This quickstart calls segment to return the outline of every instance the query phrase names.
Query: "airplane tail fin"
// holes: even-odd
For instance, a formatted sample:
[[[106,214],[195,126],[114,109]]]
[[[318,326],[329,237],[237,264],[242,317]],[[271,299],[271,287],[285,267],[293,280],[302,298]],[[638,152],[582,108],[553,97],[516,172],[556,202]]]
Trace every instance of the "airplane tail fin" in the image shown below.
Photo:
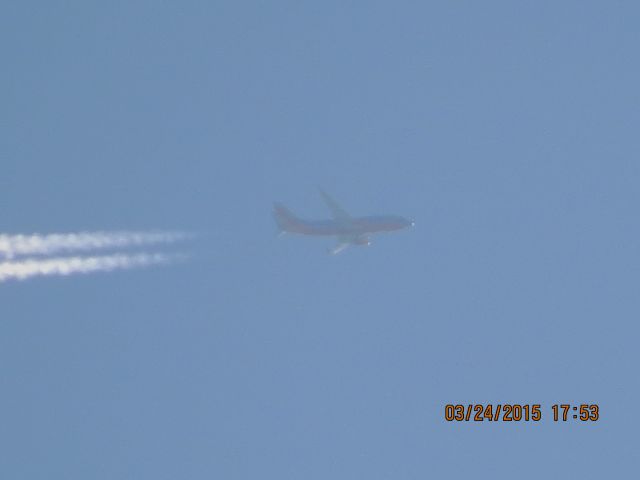
[[[274,218],[280,233],[291,231],[294,226],[298,221],[297,217],[288,209],[283,205],[279,203],[274,203]]]

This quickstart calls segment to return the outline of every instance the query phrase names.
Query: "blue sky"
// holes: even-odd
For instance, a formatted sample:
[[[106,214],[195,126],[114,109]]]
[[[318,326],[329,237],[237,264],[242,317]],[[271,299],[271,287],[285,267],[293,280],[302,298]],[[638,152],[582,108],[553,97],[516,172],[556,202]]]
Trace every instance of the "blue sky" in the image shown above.
[[[10,2],[0,17],[1,86],[0,185],[4,234],[159,229],[197,232],[189,262],[165,268],[0,284],[1,474],[3,478],[466,478],[595,478],[630,475],[638,466],[637,374],[640,170],[637,134],[640,117],[639,8],[634,2],[438,2]],[[320,184],[355,215],[395,213],[416,219],[415,229],[373,239],[373,245],[327,257],[328,240],[275,236],[270,204],[279,200],[304,217],[323,218],[329,214],[315,188]],[[544,419],[539,423],[446,423],[445,403],[542,403]],[[599,403],[602,419],[596,423],[553,423],[551,404]]]

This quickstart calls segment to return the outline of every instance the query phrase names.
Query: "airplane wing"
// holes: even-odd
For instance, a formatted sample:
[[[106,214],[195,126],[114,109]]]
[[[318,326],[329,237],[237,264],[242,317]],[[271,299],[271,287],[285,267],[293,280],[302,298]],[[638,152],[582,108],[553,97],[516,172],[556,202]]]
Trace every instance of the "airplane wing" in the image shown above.
[[[319,187],[319,191],[325,202],[331,211],[332,216],[335,220],[342,221],[351,221],[352,219],[350,215],[331,197]]]
[[[339,253],[351,245],[361,245],[367,246],[371,244],[371,243],[368,237],[363,235],[357,236],[339,236],[337,245],[333,248],[328,250],[328,253],[334,255]]]
[[[344,242],[340,241],[334,248],[330,249],[327,250],[329,254],[334,255],[335,255],[339,253],[348,247],[351,244],[348,242]]]

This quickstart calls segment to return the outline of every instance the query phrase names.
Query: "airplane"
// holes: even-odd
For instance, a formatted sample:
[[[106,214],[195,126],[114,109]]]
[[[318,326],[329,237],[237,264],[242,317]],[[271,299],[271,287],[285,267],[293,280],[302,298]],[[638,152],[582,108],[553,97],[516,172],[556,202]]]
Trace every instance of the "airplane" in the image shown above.
[[[283,205],[279,203],[274,203],[274,217],[280,234],[289,233],[317,236],[337,236],[338,244],[333,248],[328,250],[328,253],[335,255],[351,245],[366,246],[370,245],[369,234],[393,231],[402,229],[415,225],[414,221],[396,215],[351,217],[337,202],[321,189],[319,189],[321,195],[332,214],[332,220],[306,220],[299,218]]]

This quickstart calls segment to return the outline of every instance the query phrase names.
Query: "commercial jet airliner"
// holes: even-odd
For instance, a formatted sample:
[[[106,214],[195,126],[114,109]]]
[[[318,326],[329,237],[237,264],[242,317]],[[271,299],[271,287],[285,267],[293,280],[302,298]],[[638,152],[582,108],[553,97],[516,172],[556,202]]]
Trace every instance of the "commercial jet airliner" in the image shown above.
[[[351,245],[370,245],[369,234],[398,230],[415,225],[413,221],[399,216],[390,215],[380,216],[352,217],[334,200],[326,193],[320,189],[321,195],[331,211],[332,220],[303,220],[292,213],[283,204],[274,203],[274,218],[281,233],[293,233],[317,236],[337,236],[338,244],[328,252],[335,255]]]

